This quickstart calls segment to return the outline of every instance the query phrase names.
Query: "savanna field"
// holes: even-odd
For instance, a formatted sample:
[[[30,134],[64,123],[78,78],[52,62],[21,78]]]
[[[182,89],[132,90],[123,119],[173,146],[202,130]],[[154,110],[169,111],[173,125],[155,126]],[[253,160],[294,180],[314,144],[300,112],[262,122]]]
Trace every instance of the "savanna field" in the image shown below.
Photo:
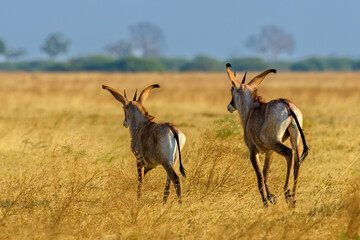
[[[310,151],[309,155],[301,166],[297,195],[297,206],[293,208],[287,205],[282,191],[286,173],[286,159],[276,154],[270,169],[269,178],[270,189],[278,198],[277,204],[264,208],[257,186],[256,176],[250,161],[248,150],[243,140],[243,132],[237,112],[231,114],[225,109],[231,100],[230,93],[231,84],[224,69],[224,73],[142,73],[138,74],[70,73],[0,73],[0,239],[360,239],[360,73],[279,73],[269,75],[259,87],[259,94],[268,100],[281,97],[290,99],[302,110],[304,117],[304,131]],[[136,88],[140,90],[154,83],[160,84],[161,88],[152,90],[144,105],[157,122],[172,122],[186,134],[187,140],[182,153],[184,167],[187,171],[187,178],[181,177],[183,204],[179,206],[173,184],[167,205],[161,204],[167,174],[161,166],[151,171],[145,177],[142,199],[137,200],[137,178],[136,161],[130,149],[130,131],[123,127],[124,113],[121,103],[100,87],[105,84],[120,90],[126,89],[128,97],[132,98]],[[254,77],[256,73],[248,73],[248,80]]]

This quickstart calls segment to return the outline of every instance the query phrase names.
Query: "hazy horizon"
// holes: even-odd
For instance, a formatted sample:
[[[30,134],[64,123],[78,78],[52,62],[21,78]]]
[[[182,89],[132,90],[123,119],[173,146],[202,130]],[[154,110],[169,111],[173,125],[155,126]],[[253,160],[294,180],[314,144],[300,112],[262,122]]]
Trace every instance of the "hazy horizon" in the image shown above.
[[[241,2],[233,0],[221,1],[192,1],[186,0],[179,2],[137,0],[132,2],[111,0],[103,1],[90,0],[53,2],[42,0],[34,1],[15,1],[3,3],[0,12],[0,37],[12,48],[24,47],[28,53],[25,59],[46,58],[45,54],[40,51],[40,47],[50,33],[58,32],[62,33],[71,40],[70,48],[65,57],[69,57],[100,53],[104,52],[107,45],[129,37],[128,26],[140,22],[147,21],[161,28],[164,34],[167,47],[163,52],[165,56],[191,58],[201,54],[218,58],[258,56],[245,46],[245,42],[250,35],[257,34],[264,25],[275,25],[292,35],[296,43],[293,54],[289,55],[282,54],[278,58],[295,60],[312,56],[330,56],[360,58],[360,52],[357,46],[360,41],[360,32],[354,30],[360,20],[358,12],[360,8],[360,1],[353,0],[344,2],[319,0],[315,1],[306,0],[299,2],[282,0]]]

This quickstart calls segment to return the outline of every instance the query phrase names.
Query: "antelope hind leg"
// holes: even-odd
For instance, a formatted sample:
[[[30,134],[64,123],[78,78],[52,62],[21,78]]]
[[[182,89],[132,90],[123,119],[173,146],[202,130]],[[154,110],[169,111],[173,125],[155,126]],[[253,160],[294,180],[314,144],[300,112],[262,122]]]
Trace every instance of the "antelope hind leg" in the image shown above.
[[[292,204],[294,207],[296,203],[295,194],[296,196],[296,191],[298,180],[300,168],[299,148],[299,143],[295,143],[291,145],[296,145],[293,147],[294,151],[294,179],[292,195]]]
[[[180,180],[178,176],[174,170],[170,163],[166,163],[168,164],[164,164],[163,166],[167,173],[170,179],[173,183],[175,187],[177,195],[179,200],[178,200],[180,204],[182,203],[181,192],[181,187]]]
[[[283,144],[279,141],[276,141],[276,142],[269,144],[274,151],[279,154],[285,157],[285,158],[287,162],[287,172],[284,186],[284,190],[285,198],[287,202],[290,200],[291,200],[291,195],[290,190],[288,187],[290,175],[291,170],[293,162],[293,153],[292,149],[289,148]]]
[[[165,203],[167,202],[170,191],[169,192],[170,186],[170,179],[169,175],[167,176],[166,185],[164,190],[163,203],[163,204],[167,204]]]

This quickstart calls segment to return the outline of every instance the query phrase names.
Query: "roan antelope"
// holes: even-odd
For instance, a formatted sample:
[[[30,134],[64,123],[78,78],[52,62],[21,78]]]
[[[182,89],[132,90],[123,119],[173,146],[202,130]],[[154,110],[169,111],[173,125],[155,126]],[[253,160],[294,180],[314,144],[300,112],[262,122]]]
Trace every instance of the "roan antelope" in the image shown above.
[[[241,83],[237,79],[235,74],[230,71],[231,64],[227,62],[226,68],[229,78],[233,86],[231,90],[232,99],[227,108],[230,113],[238,110],[244,131],[244,139],[250,153],[250,159],[256,173],[258,183],[258,187],[261,194],[264,205],[269,201],[275,205],[277,197],[270,192],[267,181],[268,179],[268,172],[272,161],[273,151],[285,157],[287,162],[287,171],[284,190],[286,200],[294,205],[296,204],[295,195],[299,174],[300,164],[306,158],[309,149],[306,144],[305,137],[301,128],[303,120],[302,113],[296,105],[287,99],[278,99],[265,102],[261,97],[257,95],[257,87],[269,73],[276,73],[276,69],[270,69],[265,71],[254,78],[249,82],[245,84],[246,72]],[[292,195],[288,187],[290,172],[294,161],[294,182]],[[259,160],[259,153],[265,153],[265,160],[262,172]],[[300,138],[302,139],[303,147],[303,151],[301,157],[299,157],[299,146]],[[291,148],[287,147],[283,143],[290,137]]]
[[[167,173],[166,185],[164,192],[163,202],[166,203],[169,193],[171,179],[175,187],[180,203],[182,202],[181,197],[181,189],[180,180],[174,169],[177,159],[179,158],[181,174],[186,178],[185,170],[182,164],[181,155],[181,151],[186,141],[185,135],[174,125],[170,123],[166,123],[158,124],[153,121],[154,117],[148,114],[148,113],[143,106],[144,102],[153,88],[159,88],[159,85],[155,84],[144,89],[141,93],[138,100],[136,100],[136,91],[132,102],[127,99],[125,89],[124,91],[124,95],[118,91],[110,87],[103,85],[102,88],[107,90],[119,101],[123,104],[125,115],[125,119],[123,123],[124,127],[129,128],[131,136],[131,149],[137,160],[138,182],[138,197],[140,197],[144,178],[147,172],[159,165],[163,166]]]

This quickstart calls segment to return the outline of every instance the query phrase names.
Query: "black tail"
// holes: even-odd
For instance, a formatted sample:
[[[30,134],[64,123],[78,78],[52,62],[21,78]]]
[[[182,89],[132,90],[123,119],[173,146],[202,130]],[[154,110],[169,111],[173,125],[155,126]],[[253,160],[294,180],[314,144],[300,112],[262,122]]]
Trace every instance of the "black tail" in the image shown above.
[[[179,169],[182,175],[186,178],[186,174],[185,171],[186,171],[183,166],[182,164],[181,153],[179,139],[178,133],[177,133],[176,129],[174,129],[171,125],[171,131],[173,132],[175,140],[176,140],[178,148],[179,154],[179,159],[180,167]]]
[[[290,114],[294,119],[295,121],[301,136],[303,144],[303,150],[302,154],[300,158],[300,162],[303,162],[307,156],[308,155],[308,151],[310,150],[307,145],[306,142],[304,134],[299,122],[295,114],[286,100],[283,100],[283,101],[287,106],[289,110]]]

